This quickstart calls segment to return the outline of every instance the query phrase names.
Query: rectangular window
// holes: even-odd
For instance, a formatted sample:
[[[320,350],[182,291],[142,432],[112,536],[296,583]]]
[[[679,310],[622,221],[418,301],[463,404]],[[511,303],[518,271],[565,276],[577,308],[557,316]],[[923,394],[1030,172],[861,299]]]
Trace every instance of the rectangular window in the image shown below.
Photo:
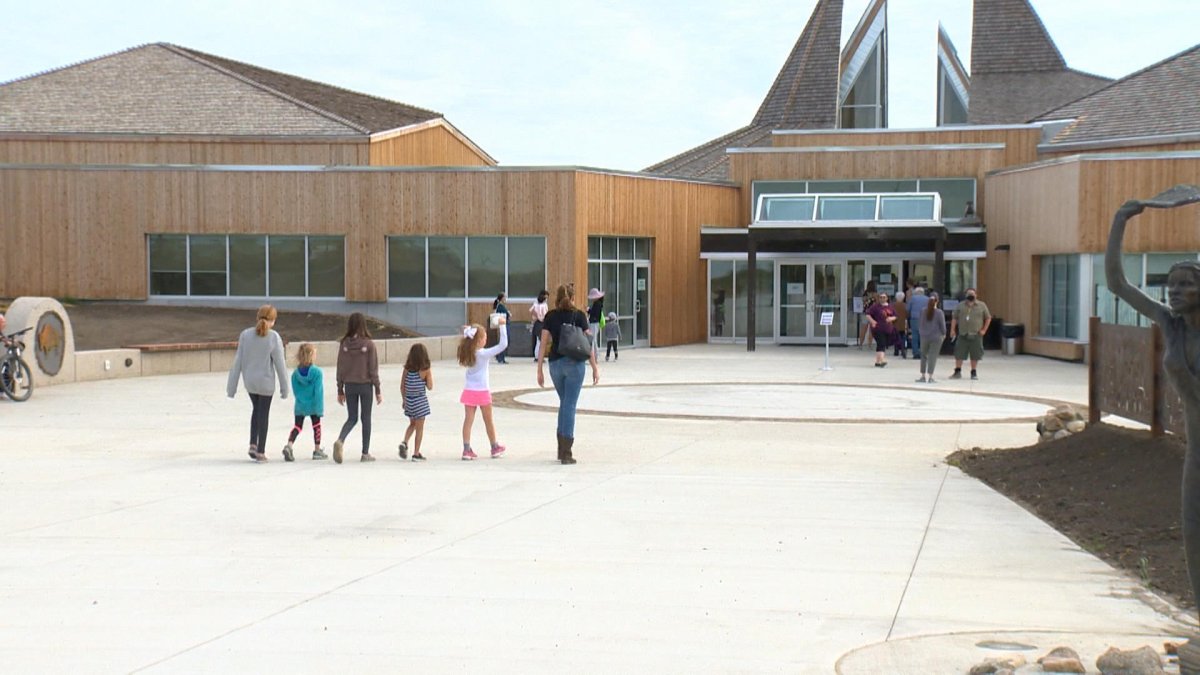
[[[822,197],[819,202],[817,220],[874,220],[876,216],[875,210],[876,206],[876,197]]]
[[[1053,255],[1041,257],[1040,300],[1041,336],[1076,339],[1079,335],[1079,255]]]
[[[863,182],[863,193],[869,193],[918,192],[918,182],[915,180],[868,180]]]
[[[816,201],[815,197],[769,196],[764,198],[759,220],[764,221],[813,221],[813,209]]]
[[[709,321],[709,335],[713,338],[728,338],[732,337],[734,295],[733,280],[733,262],[713,260],[710,264],[710,277],[711,309]]]
[[[808,192],[807,181],[754,181],[752,184],[752,198],[751,207],[752,211],[757,208],[759,201],[759,196],[765,194],[803,194]],[[751,216],[753,219],[754,215],[752,212]]]
[[[432,298],[465,298],[466,244],[465,237],[428,237],[428,296]]]
[[[337,236],[313,236],[308,238],[308,272],[309,276],[308,295],[312,297],[345,297],[345,259],[344,238]]]
[[[862,182],[855,180],[851,181],[839,180],[821,180],[819,181],[808,181],[808,188],[810,193],[817,194],[844,193],[862,193]]]
[[[426,237],[394,236],[388,238],[389,292],[389,297],[422,298],[426,297]]]
[[[750,283],[756,283],[756,337],[771,338],[774,332],[774,261],[757,261],[755,275],[748,274],[748,261],[735,261],[735,338],[745,338],[747,334],[748,308],[748,291]]]
[[[231,296],[246,296],[265,297],[267,293],[266,258],[266,236],[231,235],[229,239],[229,268],[230,272],[229,287]]]
[[[194,235],[189,237],[190,294],[196,296],[227,296],[226,236]]]
[[[637,238],[635,246],[635,258],[638,260],[650,261],[650,239],[646,238]]]
[[[601,240],[601,258],[604,260],[617,260],[617,239],[612,237],[603,237]]]
[[[149,245],[150,295],[186,295],[188,291],[187,264],[187,237],[183,235],[149,235]]]
[[[306,271],[305,236],[270,236],[268,240],[269,262],[269,276],[268,295],[275,297],[302,297],[306,295],[305,280]]]
[[[468,275],[468,296],[479,298],[494,298],[505,289],[506,266],[505,237],[469,237],[467,241]]]
[[[506,288],[509,295],[516,298],[535,297],[546,286],[546,241],[544,237],[510,237],[507,242],[508,246],[508,280]]]
[[[880,198],[880,218],[884,220],[935,220],[934,197],[885,196]]]
[[[1120,299],[1108,289],[1103,254],[1092,255],[1093,265],[1093,300],[1096,314],[1104,323],[1117,325],[1144,326],[1149,325],[1132,306]],[[1143,287],[1143,254],[1123,254],[1124,270],[1129,283],[1140,288]]]
[[[969,201],[974,206],[975,198],[975,179],[969,178],[961,179],[920,179],[919,184],[919,192],[936,192],[940,194],[942,203],[942,220],[959,221],[964,215]]]

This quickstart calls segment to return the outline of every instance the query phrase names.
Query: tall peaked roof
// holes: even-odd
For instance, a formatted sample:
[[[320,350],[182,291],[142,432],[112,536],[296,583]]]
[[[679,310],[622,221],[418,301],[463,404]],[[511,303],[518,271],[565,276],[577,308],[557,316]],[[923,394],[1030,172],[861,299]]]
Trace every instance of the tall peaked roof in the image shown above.
[[[1099,89],[1112,80],[1067,68],[1065,60],[1028,0],[974,0],[973,30],[971,56],[971,97],[968,119],[973,124],[1019,123]]]
[[[819,0],[801,34],[750,124],[644,169],[648,172],[698,178],[724,180],[729,178],[729,160],[726,150],[731,147],[771,146],[771,132],[777,129],[805,129],[832,128],[836,126],[839,59],[843,0]]]
[[[1200,98],[1195,93],[1200,90],[1200,44],[1125,77],[1091,94],[1043,114],[1038,120],[1074,119],[1072,123],[1063,128],[1050,142],[1050,146],[1067,143],[1117,140],[1181,134],[1200,134]]]
[[[300,135],[333,136],[362,135],[399,128],[442,117],[438,113],[350,91],[164,43],[156,42],[5,83],[0,84],[0,131],[43,133],[134,133],[218,135]]]

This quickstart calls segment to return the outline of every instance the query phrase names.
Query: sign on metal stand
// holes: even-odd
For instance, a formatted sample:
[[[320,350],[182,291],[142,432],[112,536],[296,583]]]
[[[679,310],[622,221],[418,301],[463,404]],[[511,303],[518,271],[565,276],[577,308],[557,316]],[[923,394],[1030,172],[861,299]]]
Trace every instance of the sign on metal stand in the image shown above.
[[[820,369],[823,371],[831,371],[833,369],[829,362],[829,326],[832,326],[834,312],[822,312],[820,318],[820,325],[824,327],[825,333],[825,361],[824,366]]]

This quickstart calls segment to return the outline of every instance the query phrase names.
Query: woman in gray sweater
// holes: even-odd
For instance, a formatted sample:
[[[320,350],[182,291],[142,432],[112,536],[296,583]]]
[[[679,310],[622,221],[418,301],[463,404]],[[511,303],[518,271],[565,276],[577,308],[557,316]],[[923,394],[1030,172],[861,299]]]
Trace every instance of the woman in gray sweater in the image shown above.
[[[940,307],[940,294],[931,292],[928,296],[928,301],[924,308],[920,311],[916,329],[919,333],[920,348],[920,377],[915,381],[931,383],[935,382],[933,375],[939,353],[946,336],[946,322],[943,310]]]
[[[277,377],[282,400],[289,397],[289,387],[282,341],[279,335],[272,329],[278,313],[271,305],[263,305],[258,309],[256,325],[243,331],[239,337],[237,351],[227,379],[227,394],[230,399],[236,397],[239,375],[251,399],[252,411],[250,430],[249,457],[257,462],[267,462],[265,451],[271,402],[275,391],[275,381]]]

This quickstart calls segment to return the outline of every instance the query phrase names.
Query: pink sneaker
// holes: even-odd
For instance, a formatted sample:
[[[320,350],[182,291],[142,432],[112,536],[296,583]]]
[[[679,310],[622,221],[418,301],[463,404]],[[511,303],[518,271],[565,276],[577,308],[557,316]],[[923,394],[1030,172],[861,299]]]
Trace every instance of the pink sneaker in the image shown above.
[[[462,460],[467,461],[473,460],[477,458],[476,452],[475,454],[471,448],[465,448],[462,455]]]
[[[502,445],[498,444],[492,447],[491,452],[491,458],[495,459],[503,456],[506,451],[506,447]]]

